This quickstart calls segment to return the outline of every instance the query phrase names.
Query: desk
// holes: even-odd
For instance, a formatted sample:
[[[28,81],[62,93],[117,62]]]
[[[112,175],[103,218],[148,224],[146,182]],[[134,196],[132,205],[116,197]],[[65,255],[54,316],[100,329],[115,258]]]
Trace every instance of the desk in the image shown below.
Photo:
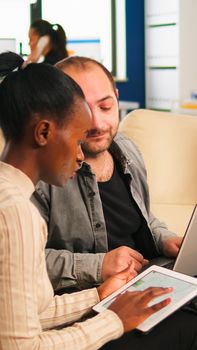
[[[135,109],[138,109],[140,106],[139,102],[128,101],[124,101],[120,100],[119,103],[120,119],[121,120],[125,117],[128,112]]]

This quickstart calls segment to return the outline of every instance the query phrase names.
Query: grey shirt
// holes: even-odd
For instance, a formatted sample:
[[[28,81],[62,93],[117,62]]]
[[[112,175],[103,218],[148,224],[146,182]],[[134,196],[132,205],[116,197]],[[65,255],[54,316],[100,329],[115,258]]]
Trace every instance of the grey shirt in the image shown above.
[[[46,250],[46,259],[49,276],[55,290],[69,287],[74,287],[80,289],[88,288],[101,282],[101,270],[104,254],[108,251],[107,234],[103,211],[96,178],[92,172],[88,164],[84,163],[77,175],[74,179],[69,180],[65,188],[61,188],[54,186],[50,186],[42,182],[38,183],[36,191],[32,200],[36,205],[45,219],[48,225],[49,234]],[[161,223],[150,211],[150,205],[149,194],[144,163],[141,155],[135,144],[129,139],[119,132],[113,142],[110,149],[113,155],[121,164],[124,173],[130,175],[130,191],[148,225],[158,253],[162,255],[162,250],[163,242],[169,237],[176,235],[169,231],[164,223]]]

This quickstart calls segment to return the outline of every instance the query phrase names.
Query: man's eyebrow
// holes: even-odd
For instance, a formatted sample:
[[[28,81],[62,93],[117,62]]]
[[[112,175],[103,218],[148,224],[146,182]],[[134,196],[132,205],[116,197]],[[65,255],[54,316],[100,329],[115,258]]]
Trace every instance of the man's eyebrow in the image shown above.
[[[108,95],[98,100],[97,102],[104,102],[105,100],[112,99],[113,101],[113,97],[110,95]]]

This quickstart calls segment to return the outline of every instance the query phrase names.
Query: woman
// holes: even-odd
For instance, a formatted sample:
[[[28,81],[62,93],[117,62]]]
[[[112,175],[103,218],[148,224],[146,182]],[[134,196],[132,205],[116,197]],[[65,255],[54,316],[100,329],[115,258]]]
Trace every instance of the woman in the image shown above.
[[[66,47],[66,35],[62,27],[58,24],[52,24],[45,20],[39,19],[32,23],[29,30],[29,42],[31,53],[28,58],[28,61],[34,62],[38,62],[38,61],[42,55],[44,58],[43,62],[48,63],[53,65],[60,60],[68,56],[68,53]]]
[[[112,340],[133,329],[149,316],[169,303],[169,298],[153,306],[147,304],[154,298],[170,292],[170,288],[151,288],[142,292],[124,294],[111,304],[110,309],[83,322],[64,328],[65,324],[72,323],[90,312],[93,305],[120,287],[131,278],[130,273],[130,267],[110,279],[97,288],[71,294],[59,296],[54,296],[46,271],[44,250],[47,234],[46,225],[39,213],[30,200],[36,184],[40,179],[59,186],[63,186],[79,167],[83,159],[83,155],[80,144],[84,139],[91,122],[91,114],[81,89],[73,80],[52,66],[43,64],[30,64],[24,68],[24,62],[18,55],[11,53],[0,54],[0,75],[2,79],[0,86],[0,123],[5,139],[5,147],[1,156],[0,169],[0,306],[1,313],[0,320],[0,350],[32,350],[45,349],[49,350],[82,349],[97,349],[108,341]],[[132,345],[139,344],[139,340],[134,337]]]

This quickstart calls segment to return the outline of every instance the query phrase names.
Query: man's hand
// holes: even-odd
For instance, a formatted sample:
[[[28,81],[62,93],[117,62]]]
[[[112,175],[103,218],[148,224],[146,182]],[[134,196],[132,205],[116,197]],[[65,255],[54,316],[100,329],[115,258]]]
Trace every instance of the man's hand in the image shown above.
[[[126,268],[131,265],[132,266],[133,270],[132,272],[133,276],[135,276],[139,273],[143,266],[145,266],[148,262],[148,260],[144,259],[142,255],[138,252],[137,251],[125,246],[121,246],[105,254],[103,261],[103,263],[101,273],[101,277],[103,281],[104,281],[111,276],[118,273]],[[132,265],[131,264],[133,261]]]
[[[182,240],[182,237],[181,237],[175,236],[177,237],[173,237],[166,239],[163,243],[163,252],[165,256],[172,257],[176,257],[180,248]]]
[[[134,278],[133,269],[134,262],[132,262],[126,269],[110,277],[98,287],[97,286],[97,291],[99,295],[100,300],[102,300],[115,291],[120,288],[129,281],[133,278]]]

